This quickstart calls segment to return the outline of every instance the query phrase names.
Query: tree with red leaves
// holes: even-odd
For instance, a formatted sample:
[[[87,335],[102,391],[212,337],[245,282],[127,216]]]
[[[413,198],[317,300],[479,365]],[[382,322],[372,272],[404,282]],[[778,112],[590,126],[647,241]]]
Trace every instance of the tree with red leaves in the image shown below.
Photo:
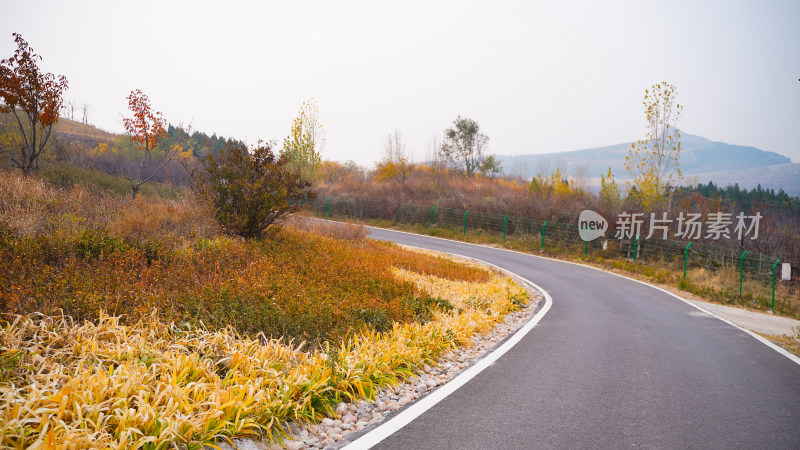
[[[141,154],[141,158],[134,170],[129,170],[126,176],[132,188],[132,196],[135,197],[142,185],[146,183],[174,157],[182,149],[180,145],[176,145],[171,148],[165,150],[161,156],[154,158],[154,151],[161,140],[168,136],[166,129],[167,123],[161,112],[153,111],[148,96],[138,89],[131,92],[127,98],[132,117],[123,119],[123,123],[129,136],[131,142],[136,144]]]
[[[18,33],[13,33],[17,48],[13,56],[0,62],[0,112],[13,116],[19,135],[14,141],[14,147],[19,146],[19,155],[14,148],[8,148],[4,151],[9,154],[9,161],[13,167],[21,169],[25,176],[38,167],[38,158],[44,152],[54,124],[58,121],[60,109],[63,101],[62,96],[68,85],[67,79],[62,75],[57,77],[51,73],[42,73],[36,63],[42,59]]]

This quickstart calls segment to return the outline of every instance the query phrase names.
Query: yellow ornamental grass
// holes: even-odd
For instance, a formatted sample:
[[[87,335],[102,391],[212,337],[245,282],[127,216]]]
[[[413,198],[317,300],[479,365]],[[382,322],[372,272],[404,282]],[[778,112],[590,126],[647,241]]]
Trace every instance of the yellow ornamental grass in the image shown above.
[[[395,277],[415,284],[418,289],[453,304],[453,310],[438,310],[427,323],[395,323],[390,332],[380,333],[367,329],[350,332],[340,343],[325,343],[315,350],[258,335],[254,338],[241,336],[231,328],[213,331],[184,324],[163,324],[156,318],[130,325],[121,324],[119,318],[103,315],[95,322],[75,323],[67,317],[17,316],[0,329],[0,448],[201,448],[229,438],[246,436],[279,439],[285,436],[287,422],[313,422],[333,414],[337,402],[373,397],[377,388],[403,381],[450,349],[471,344],[471,336],[488,330],[507,312],[513,310],[528,294],[505,277],[494,276],[487,282],[456,282],[394,268]]]
[[[514,283],[510,278],[495,276],[489,281],[485,283],[474,283],[462,281],[449,280],[395,268],[393,272],[397,278],[414,283],[419,289],[428,293],[432,296],[447,300],[457,309],[475,309],[480,310],[489,315],[502,316],[511,311],[519,309],[519,303],[509,299],[518,299],[523,300],[528,298],[527,292],[520,286]]]

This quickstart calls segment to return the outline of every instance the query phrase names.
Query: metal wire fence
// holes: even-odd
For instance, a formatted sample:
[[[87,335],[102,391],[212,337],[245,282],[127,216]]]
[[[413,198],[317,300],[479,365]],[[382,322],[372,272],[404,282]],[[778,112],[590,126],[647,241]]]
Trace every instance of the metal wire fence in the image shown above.
[[[516,216],[492,214],[432,206],[402,205],[394,209],[375,208],[351,198],[329,196],[320,198],[309,206],[313,213],[324,217],[369,220],[379,219],[412,226],[424,233],[448,231],[452,237],[478,235],[505,243],[509,247],[530,250],[538,249],[553,253],[564,253],[634,262],[679,272],[687,282],[702,281],[737,298],[741,302],[768,302],[766,306],[775,309],[775,280],[778,263],[776,259],[760,253],[696,242],[664,238],[658,235],[650,238],[638,237],[630,239],[618,238],[612,234],[586,243],[580,238],[578,225]]]

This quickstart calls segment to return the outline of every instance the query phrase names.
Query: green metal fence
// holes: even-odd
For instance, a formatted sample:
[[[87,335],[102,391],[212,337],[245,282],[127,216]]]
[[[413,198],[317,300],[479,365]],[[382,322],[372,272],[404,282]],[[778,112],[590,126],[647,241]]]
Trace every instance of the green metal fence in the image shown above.
[[[478,233],[506,241],[514,247],[530,250],[541,249],[554,253],[566,253],[632,261],[636,263],[667,266],[680,273],[690,282],[693,275],[720,279],[718,288],[735,293],[739,302],[752,301],[756,298],[769,302],[768,307],[776,308],[774,294],[777,259],[759,253],[702,243],[671,239],[663,239],[659,236],[619,239],[614,236],[614,230],[607,230],[606,236],[587,243],[580,238],[577,224],[572,224],[507,215],[490,214],[435,206],[400,205],[396,208],[381,208],[348,198],[325,196],[317,199],[310,209],[319,216],[340,217],[363,220],[378,219],[404,224],[430,229],[448,230],[463,235]]]

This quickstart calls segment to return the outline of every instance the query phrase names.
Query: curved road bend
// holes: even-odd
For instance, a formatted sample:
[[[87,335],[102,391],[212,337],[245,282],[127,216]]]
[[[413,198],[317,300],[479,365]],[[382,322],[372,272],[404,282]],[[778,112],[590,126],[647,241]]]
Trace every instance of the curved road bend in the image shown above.
[[[479,258],[527,278],[548,291],[553,299],[552,308],[535,328],[499,360],[435,406],[374,447],[378,449],[617,448],[739,448],[758,449],[787,448],[800,449],[800,366],[742,331],[702,312],[656,289],[597,270],[538,257],[421,236],[369,228],[371,238]]]

